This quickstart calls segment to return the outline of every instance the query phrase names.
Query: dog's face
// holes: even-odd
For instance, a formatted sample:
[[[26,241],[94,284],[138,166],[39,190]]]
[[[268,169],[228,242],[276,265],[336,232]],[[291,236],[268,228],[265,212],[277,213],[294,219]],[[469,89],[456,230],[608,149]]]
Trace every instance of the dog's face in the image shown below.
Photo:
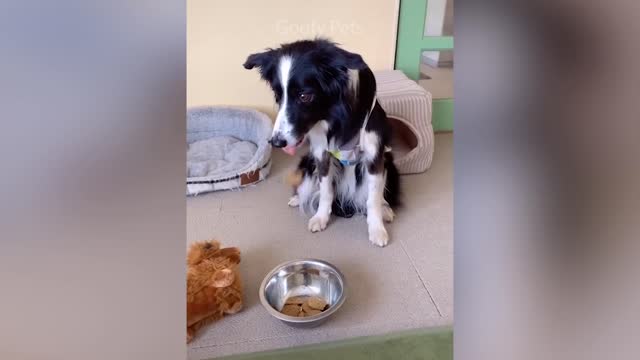
[[[277,49],[270,49],[264,52],[250,55],[244,64],[245,69],[259,68],[261,76],[272,88],[279,108],[270,142],[275,147],[283,148],[290,153],[294,152],[296,147],[300,145],[309,131],[318,121],[335,117],[344,116],[345,97],[349,84],[349,69],[356,70],[365,69],[366,65],[360,56],[343,50],[326,40],[306,40],[283,45]]]

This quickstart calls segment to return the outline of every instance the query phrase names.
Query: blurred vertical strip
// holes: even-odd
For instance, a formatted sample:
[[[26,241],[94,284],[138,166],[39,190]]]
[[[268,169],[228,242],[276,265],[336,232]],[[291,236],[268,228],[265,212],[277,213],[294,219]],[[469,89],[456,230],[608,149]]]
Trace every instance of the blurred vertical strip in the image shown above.
[[[185,2],[173,0],[145,1],[43,1],[24,0],[0,2],[0,116],[2,126],[0,145],[0,287],[0,359],[179,359],[185,357],[184,308],[185,204],[184,193],[185,145]]]
[[[637,359],[640,353],[639,269],[640,249],[640,79],[640,2],[633,0],[593,1],[561,0],[527,1],[487,1],[455,0],[456,63],[455,76],[455,352],[455,359]]]

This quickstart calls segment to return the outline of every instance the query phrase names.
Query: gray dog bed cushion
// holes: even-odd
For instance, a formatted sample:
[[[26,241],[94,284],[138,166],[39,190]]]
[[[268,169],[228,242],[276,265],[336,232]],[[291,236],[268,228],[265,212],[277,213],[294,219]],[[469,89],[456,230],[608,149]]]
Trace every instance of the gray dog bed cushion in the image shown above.
[[[257,145],[250,141],[242,140],[232,136],[218,136],[208,139],[200,140],[190,144],[187,154],[188,177],[218,177],[230,173],[237,172],[241,167],[250,162],[257,151]]]
[[[202,107],[191,109],[187,112],[187,195],[194,195],[199,193],[237,188],[253,184],[264,179],[270,171],[271,146],[267,142],[272,130],[271,120],[264,114],[255,110],[223,107]]]

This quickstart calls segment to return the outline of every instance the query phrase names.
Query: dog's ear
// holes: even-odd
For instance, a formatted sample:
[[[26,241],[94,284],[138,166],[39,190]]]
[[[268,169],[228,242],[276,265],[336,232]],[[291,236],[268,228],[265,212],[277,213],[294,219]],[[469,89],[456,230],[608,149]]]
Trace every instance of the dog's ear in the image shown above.
[[[270,66],[274,62],[276,55],[276,51],[272,49],[268,49],[267,51],[261,53],[257,53],[249,55],[247,59],[243,65],[245,69],[253,69],[254,67],[263,68]]]
[[[367,68],[367,65],[359,54],[352,53],[342,49],[340,49],[342,53],[343,60],[345,64],[346,67],[350,69],[361,70]]]

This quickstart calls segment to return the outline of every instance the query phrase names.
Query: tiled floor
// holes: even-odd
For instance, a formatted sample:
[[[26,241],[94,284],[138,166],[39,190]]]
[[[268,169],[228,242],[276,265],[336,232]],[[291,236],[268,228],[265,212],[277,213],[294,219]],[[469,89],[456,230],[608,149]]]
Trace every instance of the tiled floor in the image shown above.
[[[346,339],[360,336],[377,335],[404,330],[453,324],[453,235],[452,134],[437,134],[433,166],[424,174],[403,176],[405,206],[399,210],[395,222],[388,227],[392,242],[385,248],[378,248],[368,243],[365,218],[334,219],[324,232],[313,234],[307,231],[307,217],[286,206],[290,191],[283,178],[295,161],[278,151],[274,152],[272,173],[266,181],[242,190],[204,194],[187,200],[187,241],[217,238],[226,246],[238,246],[242,251],[241,273],[245,283],[245,306],[243,311],[203,329],[189,347],[189,359],[200,359]],[[339,267],[347,279],[348,299],[330,321],[315,329],[293,329],[270,317],[259,302],[257,293],[260,282],[267,272],[280,262],[303,257],[314,257],[326,260]]]

